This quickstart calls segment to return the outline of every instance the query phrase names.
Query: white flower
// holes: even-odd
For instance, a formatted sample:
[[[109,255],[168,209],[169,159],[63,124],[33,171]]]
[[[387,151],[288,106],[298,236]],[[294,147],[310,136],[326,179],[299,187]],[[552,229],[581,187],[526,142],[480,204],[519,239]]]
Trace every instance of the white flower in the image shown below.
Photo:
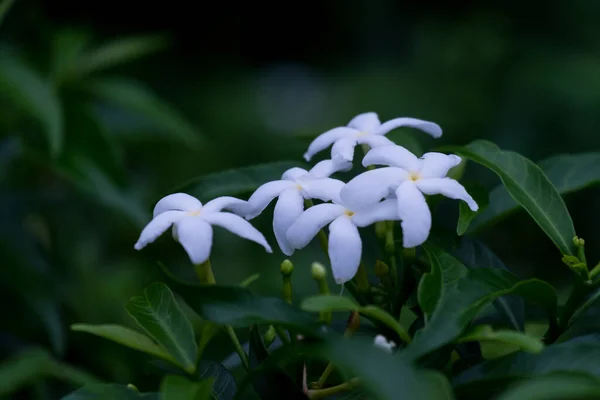
[[[403,231],[403,244],[405,248],[415,247],[425,242],[431,229],[431,214],[423,194],[430,195],[440,194],[453,199],[459,199],[465,201],[473,212],[478,210],[478,206],[462,185],[455,180],[446,177],[449,170],[461,162],[461,158],[455,155],[449,155],[433,152],[424,154],[420,159],[401,146],[394,145],[372,149],[363,159],[363,165],[367,166],[375,164],[391,166],[364,172],[357,176],[345,185],[340,195],[344,202],[351,207],[364,207],[370,204],[375,204],[389,195],[392,190],[396,199],[398,213]]]
[[[286,238],[286,231],[304,210],[304,200],[313,198],[327,201],[338,199],[340,191],[344,184],[341,180],[326,178],[333,173],[343,169],[348,169],[352,165],[334,166],[331,160],[323,160],[315,165],[310,171],[299,168],[291,168],[284,173],[281,180],[269,182],[259,187],[248,200],[247,219],[252,219],[262,212],[275,197],[279,197],[274,210],[273,229],[278,243],[283,253],[289,256],[295,251]]]
[[[396,347],[397,346],[395,342],[390,340],[389,341],[382,335],[377,335],[374,339],[374,344],[375,346],[384,350],[389,353],[392,353],[393,351]]]
[[[320,135],[312,141],[303,157],[308,161],[317,153],[325,149],[333,144],[331,152],[331,157],[334,163],[352,162],[356,144],[366,144],[372,148],[382,146],[395,144],[390,140],[383,136],[394,129],[404,126],[419,129],[429,134],[435,138],[439,138],[442,134],[442,129],[435,123],[412,118],[398,118],[390,120],[382,124],[379,119],[376,113],[372,112],[360,114],[352,119],[346,127],[340,127],[334,128]]]
[[[362,252],[362,242],[357,228],[367,226],[378,221],[398,219],[396,204],[395,200],[388,200],[359,209],[349,207],[340,200],[334,200],[334,204],[320,204],[309,208],[300,215],[287,231],[287,238],[292,246],[297,249],[305,247],[317,234],[323,228],[329,224],[329,237],[328,252],[335,281],[340,284],[344,283],[353,278],[357,271],[361,260]]]
[[[184,193],[175,193],[162,198],[156,205],[153,212],[153,218],[143,230],[134,248],[138,251],[155,240],[169,228],[173,225],[173,236],[185,249],[192,263],[197,264],[203,263],[209,258],[212,245],[213,230],[211,225],[220,226],[243,238],[253,241],[263,246],[267,252],[271,253],[272,251],[264,236],[248,222],[238,215],[220,211],[226,208],[232,210],[242,210],[247,202],[231,197],[218,197],[208,202],[203,206],[201,202],[192,196]]]

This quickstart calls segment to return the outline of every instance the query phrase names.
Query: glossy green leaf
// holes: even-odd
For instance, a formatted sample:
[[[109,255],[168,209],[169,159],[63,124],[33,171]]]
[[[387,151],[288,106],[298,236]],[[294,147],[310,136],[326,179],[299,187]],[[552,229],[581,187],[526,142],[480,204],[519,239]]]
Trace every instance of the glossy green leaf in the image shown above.
[[[307,312],[323,312],[350,311],[356,310],[361,307],[355,301],[348,297],[332,295],[318,295],[307,298],[303,300],[300,307]]]
[[[162,400],[162,397],[157,393],[140,393],[134,389],[129,387],[117,384],[96,384],[92,385],[88,385],[62,398],[62,400],[103,400],[107,399],[116,400]]]
[[[178,294],[182,296],[188,305],[203,318],[218,324],[236,327],[249,327],[256,324],[277,325],[293,329],[307,335],[320,336],[323,332],[321,325],[313,316],[290,305],[278,298],[258,296],[248,289],[240,287],[214,285],[212,286],[205,286],[200,290],[187,287],[183,287],[177,289]]]
[[[590,293],[573,313],[567,322],[565,330],[557,340],[557,342],[567,341],[577,337],[600,332],[600,289],[596,289]]]
[[[554,243],[563,254],[576,255],[576,250],[573,243],[575,231],[572,221],[565,204],[558,191],[538,166],[518,153],[502,150],[492,142],[477,140],[464,147],[450,147],[449,150],[478,163],[490,169],[498,175],[510,196],[526,210]],[[488,209],[492,210],[491,202]]]
[[[147,120],[152,125],[148,129],[156,132],[174,137],[192,146],[197,146],[202,139],[198,131],[176,110],[161,99],[148,88],[136,81],[112,79],[96,80],[89,85],[90,92],[102,100],[131,112]]]
[[[235,379],[230,371],[222,364],[213,361],[205,360],[201,360],[195,375],[195,379],[200,380],[210,380],[213,382],[211,390],[215,400],[230,400],[234,398],[237,391],[237,385]]]
[[[508,294],[516,294],[524,297],[543,306],[549,314],[551,320],[556,321],[556,306],[557,302],[555,290],[548,283],[535,279],[522,281],[507,271],[495,269],[472,269],[463,277],[454,281],[445,287],[442,297],[432,317],[423,330],[416,335],[411,345],[401,355],[410,359],[418,359],[452,342],[462,334],[470,323],[484,307],[500,296]]]
[[[212,387],[213,383],[212,380],[207,380],[200,382],[193,382],[182,376],[171,375],[163,378],[160,388],[160,396],[161,400],[212,400]]]
[[[120,38],[103,44],[93,49],[85,51],[77,60],[77,62],[73,69],[77,74],[82,75],[102,70],[135,60],[163,49],[166,47],[167,42],[164,36],[152,35],[154,36],[136,36]]]
[[[227,195],[230,196],[237,196],[250,193],[265,183],[275,180],[279,180],[284,172],[289,169],[295,167],[303,167],[302,163],[291,161],[276,162],[252,165],[247,167],[226,170],[202,176],[187,183],[178,188],[173,190],[173,192],[181,191],[192,195],[198,198],[202,201],[206,201],[216,197]]]
[[[489,195],[486,188],[478,184],[466,184],[465,187],[467,191],[474,199],[479,207],[478,211],[472,211],[469,207],[466,202],[462,201],[459,202],[459,215],[456,232],[460,236],[464,235],[467,231],[472,221],[479,215],[486,210],[489,204]]]
[[[26,113],[25,119],[32,118],[38,121],[42,127],[47,139],[52,157],[58,157],[62,151],[64,139],[62,106],[60,100],[51,85],[27,65],[23,63],[9,53],[0,53],[0,94],[21,109]]]
[[[506,330],[500,330],[494,331],[492,327],[488,325],[481,325],[473,328],[457,339],[457,343],[461,343],[475,341],[490,341],[499,342],[515,346],[524,351],[535,353],[539,353],[544,349],[544,345],[540,340],[521,332]]]
[[[523,381],[508,388],[497,400],[593,400],[600,398],[600,380],[584,374],[563,371],[540,376],[536,378]]]
[[[145,289],[143,295],[134,297],[129,301],[126,307],[127,311],[131,316],[146,333],[164,349],[187,371],[193,372],[195,368],[197,349],[192,325],[183,313],[176,301],[170,289],[162,283],[153,283]]]
[[[417,293],[417,297],[419,305],[426,318],[430,318],[434,311],[442,295],[443,285],[443,278],[442,267],[437,257],[437,254],[431,251],[427,251],[427,247],[423,247],[426,249],[430,262],[430,271],[423,275],[419,283]]]
[[[15,0],[3,0],[1,1],[0,2],[0,26],[14,3]]]
[[[108,339],[136,350],[164,359],[172,362],[176,362],[174,358],[165,350],[158,345],[151,339],[147,336],[124,326],[108,324],[100,325],[76,324],[72,324],[71,330],[79,332],[85,332]]]
[[[553,156],[538,163],[539,166],[556,188],[559,193],[564,196],[568,194],[600,183],[600,153],[582,153],[580,154],[568,154]],[[519,210],[520,207],[501,184],[492,190],[490,194],[490,207],[479,215],[472,224],[471,229],[474,230],[482,228],[495,221],[505,217]]]

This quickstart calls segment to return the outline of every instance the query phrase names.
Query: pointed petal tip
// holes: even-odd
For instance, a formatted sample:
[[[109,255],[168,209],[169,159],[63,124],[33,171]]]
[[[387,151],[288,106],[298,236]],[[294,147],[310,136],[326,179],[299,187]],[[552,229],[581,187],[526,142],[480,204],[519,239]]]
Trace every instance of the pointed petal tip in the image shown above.
[[[139,251],[140,250],[144,247],[145,247],[142,243],[138,242],[134,244],[134,249]]]
[[[303,156],[304,160],[305,159],[308,163],[312,157],[312,155],[308,153],[305,153]]]

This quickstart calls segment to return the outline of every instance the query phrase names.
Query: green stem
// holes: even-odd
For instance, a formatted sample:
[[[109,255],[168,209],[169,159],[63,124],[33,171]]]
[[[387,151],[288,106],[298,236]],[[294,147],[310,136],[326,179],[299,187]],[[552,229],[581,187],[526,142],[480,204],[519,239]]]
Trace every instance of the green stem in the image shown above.
[[[203,263],[195,265],[195,271],[200,281],[200,282],[212,285],[217,284],[213,273],[211,263],[209,258]],[[234,347],[240,358],[240,359],[246,370],[249,370],[249,366],[248,357],[243,348],[235,332],[231,326],[227,325],[226,324],[225,329]]]
[[[285,330],[280,327],[276,326],[275,325],[275,330],[277,335],[284,344],[290,344],[290,337],[292,336],[291,332],[289,336],[288,335],[285,331]]]
[[[332,363],[329,363],[318,380],[316,384],[316,387],[320,389],[321,388],[326,384],[326,382],[333,371],[334,367]]]
[[[358,291],[364,294],[364,293],[368,293],[370,288],[370,285],[367,272],[363,262],[361,261],[359,265],[359,267],[356,274],[354,278],[355,279]]]
[[[600,272],[600,262],[589,272],[590,279],[594,279]]]
[[[563,309],[562,315],[560,319],[560,328],[563,332],[567,328],[568,322],[577,309],[580,304],[584,301],[588,293],[594,289],[591,285],[586,285],[582,279],[577,275],[574,276],[575,281],[572,289]]]
[[[395,253],[394,228],[394,221],[387,221],[386,223],[387,227],[385,248],[388,253],[390,264],[390,271],[394,288],[398,286],[398,275],[396,259]]]
[[[320,399],[324,399],[330,396],[344,392],[352,390],[358,386],[359,382],[358,378],[354,378],[350,380],[339,385],[324,389],[310,390],[308,392],[308,397],[313,400]]]

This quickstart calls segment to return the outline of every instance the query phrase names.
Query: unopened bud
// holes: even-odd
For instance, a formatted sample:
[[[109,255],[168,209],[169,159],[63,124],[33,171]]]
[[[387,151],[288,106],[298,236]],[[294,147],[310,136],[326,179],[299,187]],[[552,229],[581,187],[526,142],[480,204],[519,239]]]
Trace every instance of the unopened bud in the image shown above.
[[[273,325],[270,325],[268,329],[263,336],[264,343],[267,348],[275,341],[276,337],[276,331]]]
[[[288,261],[287,259],[282,262],[280,266],[280,270],[283,276],[286,277],[292,276],[291,275],[294,269],[293,263],[289,260]]]
[[[313,279],[320,281],[320,280],[324,280],[326,277],[326,269],[321,263],[315,262],[311,264],[311,272]]]
[[[585,244],[585,240],[576,236],[573,238],[573,242],[575,246],[579,247],[583,247]]]
[[[134,385],[130,383],[128,385],[127,383],[127,388],[135,392],[139,393],[139,389]]]
[[[376,275],[380,278],[386,276],[389,272],[389,266],[385,263],[383,261],[377,260],[375,264],[375,266],[374,270]]]
[[[349,318],[348,317],[346,332],[345,330],[345,335],[350,335],[356,331],[360,326],[360,314],[356,311],[352,311]]]

